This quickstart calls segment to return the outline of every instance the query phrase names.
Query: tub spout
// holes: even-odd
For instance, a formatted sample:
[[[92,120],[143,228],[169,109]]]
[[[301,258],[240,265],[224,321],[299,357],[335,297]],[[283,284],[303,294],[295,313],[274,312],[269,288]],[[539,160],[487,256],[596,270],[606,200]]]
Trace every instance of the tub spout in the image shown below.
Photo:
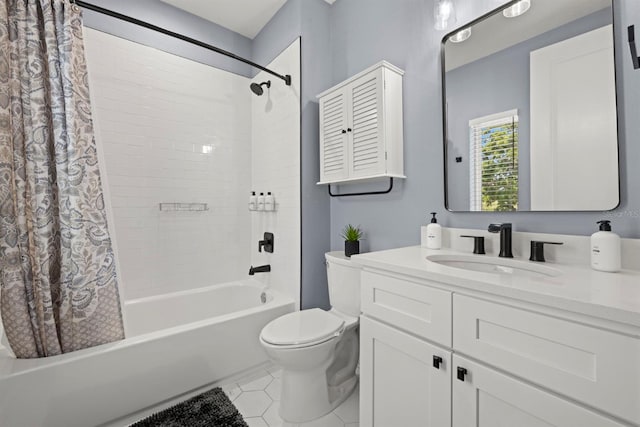
[[[256,273],[270,272],[271,270],[271,266],[269,265],[261,265],[263,266],[259,266],[255,267],[251,266],[249,271],[249,275],[253,275]]]

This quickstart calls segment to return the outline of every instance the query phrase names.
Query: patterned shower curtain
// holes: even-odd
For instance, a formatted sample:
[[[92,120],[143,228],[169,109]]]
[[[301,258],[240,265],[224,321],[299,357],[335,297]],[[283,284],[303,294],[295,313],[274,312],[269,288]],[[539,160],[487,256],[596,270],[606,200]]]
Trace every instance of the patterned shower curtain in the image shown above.
[[[0,310],[6,336],[17,358],[35,358],[55,355],[123,339],[124,333],[112,247],[108,231],[91,116],[87,70],[84,52],[80,11],[67,0],[0,0]]]

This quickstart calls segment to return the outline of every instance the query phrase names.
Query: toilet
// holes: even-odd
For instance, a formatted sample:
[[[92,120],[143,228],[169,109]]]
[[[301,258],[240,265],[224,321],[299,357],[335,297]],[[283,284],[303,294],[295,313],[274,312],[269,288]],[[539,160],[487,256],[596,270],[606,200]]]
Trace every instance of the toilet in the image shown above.
[[[330,412],[346,399],[357,385],[358,379],[356,373],[359,357],[358,327],[360,311],[360,270],[354,266],[341,250],[325,254],[331,310],[312,309],[286,314],[268,323],[261,331],[260,341],[272,361],[282,368],[281,383],[280,417],[285,421],[295,423],[311,421]]]

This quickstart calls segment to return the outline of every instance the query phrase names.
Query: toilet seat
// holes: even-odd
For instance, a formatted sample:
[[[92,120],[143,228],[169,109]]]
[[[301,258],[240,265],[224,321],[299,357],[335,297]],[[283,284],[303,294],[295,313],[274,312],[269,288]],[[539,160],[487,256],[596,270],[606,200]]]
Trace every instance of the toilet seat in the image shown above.
[[[260,337],[264,342],[275,346],[290,347],[305,347],[320,344],[338,336],[345,330],[345,320],[335,315],[320,309],[316,308],[287,314],[272,321],[263,328]]]

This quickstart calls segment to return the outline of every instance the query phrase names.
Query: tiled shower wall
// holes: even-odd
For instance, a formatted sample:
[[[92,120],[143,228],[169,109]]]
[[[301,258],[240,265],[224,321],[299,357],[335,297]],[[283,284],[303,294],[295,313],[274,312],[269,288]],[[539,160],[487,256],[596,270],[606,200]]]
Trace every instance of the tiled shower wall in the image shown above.
[[[251,179],[251,96],[249,79],[97,31],[85,28],[85,40],[97,142],[100,150],[106,194],[111,203],[112,212],[110,228],[114,231],[122,290],[126,300],[232,281],[246,277],[250,261],[249,248],[251,233],[247,202]],[[160,212],[159,203],[206,203],[209,210],[197,212]]]
[[[286,86],[282,80],[261,72],[251,81],[259,83],[271,80],[271,87],[261,96],[252,95],[252,189],[258,193],[271,191],[275,196],[277,208],[275,212],[252,212],[252,226],[251,261],[253,265],[271,264],[271,274],[257,274],[256,278],[272,288],[281,291],[294,298],[298,307],[300,303],[300,262],[301,258],[300,215],[301,204],[300,191],[300,39],[296,40],[267,66],[281,74],[289,74],[293,77],[291,86]],[[275,236],[274,252],[270,254],[258,252],[258,241],[263,238],[263,232],[272,232]]]

